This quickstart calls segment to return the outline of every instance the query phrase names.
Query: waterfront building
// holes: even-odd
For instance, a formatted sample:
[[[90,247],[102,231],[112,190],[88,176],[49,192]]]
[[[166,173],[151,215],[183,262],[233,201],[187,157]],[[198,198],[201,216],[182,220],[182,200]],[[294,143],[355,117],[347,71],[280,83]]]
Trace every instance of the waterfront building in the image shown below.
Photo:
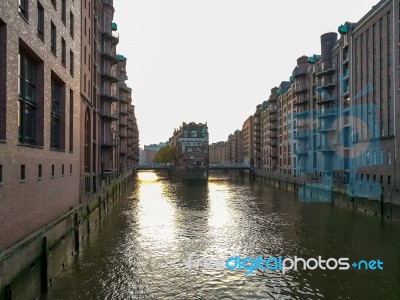
[[[210,163],[226,163],[228,158],[228,142],[216,142],[218,143],[214,143],[209,146],[209,157]]]
[[[278,164],[279,170],[281,174],[287,175],[291,175],[292,158],[293,140],[293,106],[294,96],[297,92],[294,86],[292,86],[291,82],[285,82],[287,81],[281,83],[278,90],[277,108],[278,128],[278,135],[277,139],[279,155]],[[271,136],[273,137],[275,133],[271,130]]]
[[[242,130],[243,148],[243,163],[248,166],[254,166],[254,148],[255,144],[254,131],[254,118],[253,116],[249,116],[245,121],[243,124]],[[260,135],[257,139],[258,142],[260,139]]]
[[[2,66],[0,70],[0,200],[1,204],[0,215],[1,222],[0,253],[60,216],[80,204],[80,134],[81,130],[80,113],[80,48],[81,44],[80,29],[80,2],[62,2],[48,1],[36,2],[6,0],[0,2],[0,59]],[[6,278],[1,283],[6,283]]]
[[[3,63],[0,73],[0,191],[2,230],[0,238],[0,297],[8,297],[14,291],[13,297],[20,298],[46,290],[48,283],[71,254],[77,251],[87,232],[91,230],[105,213],[110,202],[120,195],[127,178],[139,157],[139,135],[131,95],[131,89],[126,86],[126,58],[116,53],[116,46],[119,41],[116,24],[112,22],[114,11],[113,0],[75,1],[43,1],[35,0],[13,1],[0,1],[0,59]],[[29,291],[14,289],[25,276],[36,279],[31,282]],[[45,258],[45,265],[35,263],[41,255]]]
[[[230,163],[243,163],[244,159],[243,148],[243,134],[241,130],[236,130],[232,135],[231,133],[228,137],[227,144],[227,162]]]
[[[205,168],[207,168],[209,163],[209,146],[208,141],[209,141],[207,124],[190,122],[189,124],[184,122],[180,128],[175,130],[173,136],[169,139],[169,144],[177,148],[177,158],[176,165],[177,169],[182,170]]]
[[[321,35],[321,55],[301,56],[298,60],[289,82],[282,82],[280,86],[271,92],[266,108],[259,110],[259,105],[254,117],[256,170],[267,174],[300,177],[307,182],[317,182],[322,185],[346,192],[351,195],[377,199],[382,194],[392,202],[399,202],[398,179],[396,172],[400,164],[397,159],[398,147],[396,130],[400,130],[397,119],[399,92],[399,37],[399,6],[397,1],[383,0],[376,5],[359,21],[355,23],[346,22],[338,28],[339,34],[332,32]],[[275,119],[277,119],[277,134],[275,135]],[[245,140],[245,152],[248,147]]]
[[[157,144],[145,145],[144,148],[143,152],[144,158],[143,163],[152,163],[153,161],[154,156],[162,147],[166,146],[166,143],[159,142],[161,143]]]

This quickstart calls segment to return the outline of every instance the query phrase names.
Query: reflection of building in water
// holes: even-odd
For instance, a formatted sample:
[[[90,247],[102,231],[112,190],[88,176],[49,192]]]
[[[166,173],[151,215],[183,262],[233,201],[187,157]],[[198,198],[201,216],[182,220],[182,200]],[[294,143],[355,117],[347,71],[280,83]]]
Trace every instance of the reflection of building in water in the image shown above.
[[[207,170],[209,159],[208,154],[208,129],[207,124],[197,123],[191,122],[193,123],[183,123],[181,127],[175,130],[173,136],[170,138],[169,145],[176,147],[177,151],[176,170],[191,170],[190,172],[197,170],[199,171],[198,174],[193,174],[188,177],[198,177],[200,178],[207,177]],[[183,176],[187,177],[189,172],[186,172]]]

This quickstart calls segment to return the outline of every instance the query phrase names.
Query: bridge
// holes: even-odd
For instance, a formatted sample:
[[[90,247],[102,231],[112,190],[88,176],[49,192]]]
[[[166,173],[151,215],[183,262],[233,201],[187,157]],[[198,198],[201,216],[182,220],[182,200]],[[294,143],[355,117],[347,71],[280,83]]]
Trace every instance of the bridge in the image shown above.
[[[209,170],[253,170],[253,167],[239,163],[218,163],[216,164],[210,164],[209,166]]]
[[[161,164],[151,163],[146,163],[148,164],[143,164],[135,166],[134,169],[137,170],[170,170],[172,169],[172,165]]]
[[[209,164],[208,169],[211,170],[253,170],[253,167],[239,163],[218,163],[216,164]],[[141,164],[134,167],[132,167],[136,170],[171,170],[173,166],[174,165],[168,164],[167,164],[145,163],[147,164]]]

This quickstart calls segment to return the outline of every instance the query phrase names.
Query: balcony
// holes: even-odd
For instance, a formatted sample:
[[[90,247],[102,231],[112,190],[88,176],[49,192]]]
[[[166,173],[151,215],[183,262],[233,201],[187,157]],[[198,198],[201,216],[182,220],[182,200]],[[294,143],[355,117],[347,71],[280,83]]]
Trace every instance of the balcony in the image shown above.
[[[260,144],[256,144],[255,149],[257,151],[261,151],[261,147]]]
[[[325,78],[321,80],[320,79],[319,83],[316,88],[317,92],[322,92],[324,90],[328,90],[334,88],[336,85],[336,80],[334,79],[327,79]]]
[[[304,69],[302,69],[298,67],[297,66],[293,72],[292,76],[295,78],[297,78],[302,76],[306,76],[307,74],[307,69],[302,68]]]
[[[275,123],[271,123],[268,125],[268,129],[271,130],[277,130],[278,128],[277,124]]]
[[[323,94],[318,94],[317,97],[316,104],[318,105],[330,103],[336,103],[337,101],[337,99],[332,97],[329,93],[325,92],[321,93]]]
[[[267,142],[268,145],[272,147],[277,147],[277,140],[275,139],[269,139]]]
[[[125,155],[128,153],[128,150],[126,145],[121,145],[120,149],[119,153],[120,151],[120,154]]]
[[[127,85],[126,83],[122,83],[122,81],[119,85],[119,88],[125,92],[130,93],[131,91],[131,90]]]
[[[119,35],[118,33],[114,31],[109,32],[104,31],[101,35],[102,35],[102,39],[106,39],[111,41],[112,45],[117,45],[119,42]]]
[[[308,128],[308,124],[310,120],[305,119],[301,119],[297,121],[296,124],[296,128],[301,128],[303,129]]]
[[[255,144],[261,144],[261,139],[260,138],[256,138],[255,140]]]
[[[123,115],[128,115],[128,111],[125,105],[120,105],[120,108],[119,113]]]
[[[317,111],[317,118],[328,118],[335,117],[337,113],[337,109],[335,108],[324,108]]]
[[[308,155],[308,150],[303,148],[298,148],[300,149],[295,149],[294,152],[295,155],[300,156],[304,156]]]
[[[268,121],[271,122],[276,122],[277,120],[277,115],[271,115],[270,117],[269,115]]]
[[[307,105],[308,103],[308,99],[304,97],[296,97],[294,101],[294,105]]]
[[[316,76],[323,76],[335,72],[336,68],[335,64],[331,64],[323,62],[318,67]]]
[[[118,140],[117,140],[110,138],[104,138],[101,145],[103,146],[101,147],[117,147],[118,145]]]
[[[317,150],[323,152],[334,152],[335,150],[335,145],[333,144],[331,145],[327,143],[326,143],[322,145],[318,145],[317,148]]]
[[[277,136],[277,131],[269,131],[267,136],[270,138],[277,138],[278,134]]]
[[[299,111],[294,113],[294,118],[308,118],[310,114],[310,112],[308,111]]]
[[[105,91],[104,88],[101,92],[101,96],[102,100],[114,102],[117,102],[119,99],[118,93],[114,91]]]
[[[119,122],[120,127],[127,127],[127,118],[121,118]]]
[[[332,126],[332,122],[327,120],[319,120],[318,129],[317,127],[318,132],[325,132],[337,130],[333,127]]]
[[[296,131],[298,132],[294,133],[294,139],[300,140],[301,139],[308,139],[310,135],[311,134],[307,131]]]
[[[305,93],[309,90],[308,89],[306,85],[304,84],[299,84],[297,85],[296,85],[294,93],[296,94]]]
[[[102,80],[106,80],[111,82],[113,83],[117,83],[119,80],[115,71],[116,70],[109,69],[111,70],[105,70],[107,69],[103,68],[101,73],[102,79]]]
[[[114,121],[119,119],[118,113],[109,109],[103,108],[101,111],[101,116],[103,120],[105,120]]]
[[[277,113],[278,109],[277,110],[277,106],[270,106],[267,111],[268,111],[268,114],[273,114]]]
[[[279,156],[277,155],[278,153],[277,149],[272,149],[270,153],[270,157],[272,158],[276,158]]]
[[[119,62],[118,56],[111,51],[107,50],[102,50],[101,55],[102,59],[107,60],[109,60],[113,65]]]

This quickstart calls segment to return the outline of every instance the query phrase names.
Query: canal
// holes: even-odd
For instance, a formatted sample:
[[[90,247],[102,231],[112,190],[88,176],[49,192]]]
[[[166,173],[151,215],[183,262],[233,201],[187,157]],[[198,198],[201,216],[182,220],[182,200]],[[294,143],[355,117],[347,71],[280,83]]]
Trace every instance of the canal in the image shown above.
[[[231,176],[227,173],[212,173],[207,184],[186,185],[180,182],[171,181],[153,172],[140,172],[126,199],[120,201],[97,230],[92,232],[86,245],[82,247],[80,254],[71,259],[52,284],[47,295],[43,295],[41,299],[248,299],[400,299],[400,222],[383,222],[377,217],[355,214],[346,209],[332,206],[328,203],[299,203],[293,193],[273,187],[261,182],[250,182],[247,177]],[[314,258],[348,258],[352,261],[379,259],[383,262],[383,270],[357,270],[352,267],[348,270],[308,270],[288,271],[284,274],[278,270],[257,270],[248,275],[242,270],[214,269],[202,263],[201,258],[227,258],[235,256],[243,257],[300,257],[305,259]],[[192,267],[187,264],[191,257]]]

